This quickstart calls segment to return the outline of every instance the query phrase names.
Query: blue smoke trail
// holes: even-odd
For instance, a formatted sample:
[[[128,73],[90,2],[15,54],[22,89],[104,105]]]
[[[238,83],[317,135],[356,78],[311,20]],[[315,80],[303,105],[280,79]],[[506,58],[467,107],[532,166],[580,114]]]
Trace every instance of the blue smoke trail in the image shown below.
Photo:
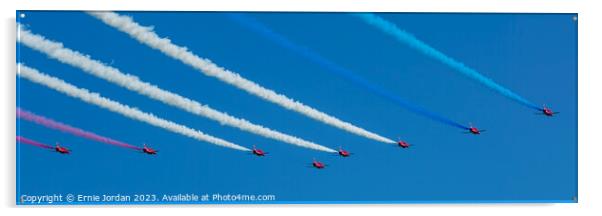
[[[467,129],[469,128],[460,124],[435,113],[427,110],[424,108],[413,104],[377,86],[370,83],[366,80],[347,69],[342,67],[307,48],[294,43],[283,36],[273,31],[266,26],[251,17],[241,14],[226,13],[226,16],[253,31],[256,32],[273,41],[277,44],[298,54],[328,69],[327,70],[371,91],[372,92],[401,106],[415,113],[425,116],[442,123],[463,129]]]
[[[539,107],[508,89],[498,84],[489,78],[484,76],[475,70],[452,58],[444,54],[436,49],[421,41],[409,33],[399,28],[393,23],[384,19],[383,18],[371,13],[353,13],[352,15],[357,17],[369,24],[388,34],[392,35],[394,38],[404,43],[428,56],[433,58],[447,65],[460,72],[464,75],[480,83],[501,94],[530,108],[541,110]]]

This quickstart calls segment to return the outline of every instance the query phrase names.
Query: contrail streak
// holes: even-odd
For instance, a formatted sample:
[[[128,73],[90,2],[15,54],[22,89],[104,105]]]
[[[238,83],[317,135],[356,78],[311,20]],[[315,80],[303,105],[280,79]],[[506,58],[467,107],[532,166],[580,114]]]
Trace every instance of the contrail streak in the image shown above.
[[[31,145],[36,146],[42,148],[51,149],[55,147],[49,145],[38,142],[24,137],[18,136],[16,136],[16,141],[22,143]]]
[[[25,120],[53,129],[72,134],[76,136],[92,140],[99,142],[118,146],[132,149],[137,150],[141,150],[141,148],[126,143],[101,136],[91,132],[85,131],[81,129],[47,118],[19,108],[18,107],[16,113],[18,118]]]
[[[464,75],[480,83],[504,96],[532,109],[541,110],[541,108],[510,90],[498,84],[490,78],[486,77],[470,67],[448,56],[415,37],[411,34],[401,29],[391,22],[377,15],[370,13],[352,13],[352,15],[357,17],[374,27],[392,36],[399,41],[424,54],[447,65]]]
[[[176,133],[190,137],[200,141],[206,142],[220,146],[243,151],[251,151],[249,149],[221,139],[203,133],[203,132],[166,120],[157,117],[152,114],[143,112],[139,110],[101,96],[100,94],[88,91],[87,89],[80,88],[70,84],[62,80],[42,73],[35,69],[31,68],[19,63],[18,65],[18,75],[33,82],[50,88],[67,95],[81,100],[88,103],[101,107],[129,118],[143,122]]]
[[[208,59],[202,58],[187,50],[187,48],[173,44],[169,39],[160,37],[149,27],[144,27],[137,23],[130,17],[121,15],[111,12],[87,12],[91,15],[97,18],[106,24],[126,33],[143,44],[160,51],[166,55],[178,60],[194,68],[208,76],[213,77],[263,99],[276,104],[282,107],[296,112],[326,124],[369,139],[387,143],[395,143],[394,141],[358,127],[350,123],[341,120],[287,97],[272,90],[261,86],[253,81],[243,78],[241,75],[221,67],[213,63]]]
[[[334,153],[336,151],[327,147],[273,130],[260,125],[254,124],[244,119],[237,118],[209,107],[198,102],[171,92],[160,88],[154,85],[140,80],[135,76],[123,73],[117,69],[102,63],[76,51],[66,48],[60,43],[48,40],[42,36],[34,34],[24,28],[21,32],[20,42],[31,48],[41,52],[59,61],[81,69],[85,72],[140,94],[186,111],[218,122],[222,124],[230,126],[265,137],[306,148]]]
[[[373,84],[349,70],[331,61],[306,47],[295,43],[256,20],[251,17],[240,14],[236,14],[228,13],[227,16],[231,19],[237,22],[243,26],[269,39],[275,43],[300,55],[313,62],[326,68],[330,72],[342,77],[353,83],[362,87],[377,95],[382,97],[400,106],[417,114],[428,117],[439,122],[463,129],[468,129],[468,128],[458,123],[438,114],[428,110],[425,108],[414,104],[388,91],[377,85]]]

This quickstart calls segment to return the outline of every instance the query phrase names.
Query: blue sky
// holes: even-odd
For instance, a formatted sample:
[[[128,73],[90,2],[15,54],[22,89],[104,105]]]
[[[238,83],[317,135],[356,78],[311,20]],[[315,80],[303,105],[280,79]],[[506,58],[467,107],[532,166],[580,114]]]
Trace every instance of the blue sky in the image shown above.
[[[61,12],[25,11],[26,16],[18,20],[33,32],[47,37],[154,84],[238,117],[333,148],[343,147],[355,153],[351,158],[342,158],[260,137],[187,113],[98,79],[19,44],[17,61],[118,101],[247,147],[256,145],[270,153],[268,157],[258,158],[246,153],[201,142],[148,125],[82,102],[18,77],[18,106],[68,124],[135,145],[145,142],[161,151],[155,158],[131,150],[94,142],[25,122],[18,122],[18,134],[50,145],[57,141],[73,150],[73,155],[66,156],[28,145],[20,145],[18,151],[19,178],[18,187],[19,194],[75,193],[92,194],[118,193],[125,194],[221,193],[274,194],[279,201],[350,201],[571,200],[577,192],[577,26],[572,14],[441,14],[397,13],[381,15],[422,40],[537,104],[546,104],[561,113],[553,118],[545,118],[459,74],[448,67],[421,54],[346,13],[254,13],[248,14],[293,41],[308,47],[379,86],[451,119],[466,124],[470,122],[488,131],[479,136],[466,135],[460,130],[410,112],[328,72],[323,68],[243,27],[219,13],[179,12],[124,12],[143,25],[153,26],[158,34],[251,80],[334,116],[389,138],[401,137],[415,146],[409,149],[396,148],[338,130],[267,102],[203,74],[136,41],[124,34],[81,12]],[[330,165],[325,171],[306,168],[314,157]]]

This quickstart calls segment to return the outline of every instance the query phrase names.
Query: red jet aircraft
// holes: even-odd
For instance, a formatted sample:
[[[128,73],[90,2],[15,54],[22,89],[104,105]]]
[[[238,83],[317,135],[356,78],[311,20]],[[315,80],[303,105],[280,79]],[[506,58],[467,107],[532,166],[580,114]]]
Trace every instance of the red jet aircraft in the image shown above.
[[[352,154],[348,151],[341,148],[343,147],[339,147],[338,154],[343,157],[348,157]]]
[[[264,150],[258,149],[254,146],[256,145],[253,145],[252,154],[253,154],[260,157],[264,156],[268,153],[263,151]]]
[[[554,112],[549,108],[545,105],[543,105],[543,109],[541,109],[543,115],[551,117],[555,114],[557,114],[560,112]],[[538,114],[540,114],[539,112]]]
[[[475,135],[477,135],[481,134],[481,132],[487,131],[485,130],[480,130],[477,128],[473,126],[472,125],[471,123],[469,129],[468,127],[468,132],[466,133],[471,133]]]
[[[409,148],[411,145],[408,143],[404,141],[400,140],[397,142],[397,145],[402,148]]]
[[[149,147],[148,148],[146,144],[145,143],[143,149],[142,147],[142,152],[146,154],[152,155],[156,155],[158,151]]]
[[[60,146],[58,142],[57,142],[55,147],[54,148],[55,151],[61,154],[70,154],[71,151],[65,147]]]
[[[323,163],[316,160],[315,159],[314,157],[312,164],[312,166],[318,169],[322,169],[326,167],[327,166]]]

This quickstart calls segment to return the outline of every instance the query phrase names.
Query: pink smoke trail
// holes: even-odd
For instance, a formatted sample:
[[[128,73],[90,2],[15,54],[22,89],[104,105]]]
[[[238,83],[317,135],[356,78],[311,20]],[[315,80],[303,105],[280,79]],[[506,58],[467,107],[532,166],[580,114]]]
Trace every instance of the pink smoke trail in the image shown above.
[[[73,127],[69,125],[55,121],[51,119],[41,116],[35,114],[31,112],[21,109],[17,107],[16,113],[18,118],[19,118],[53,129],[72,134],[73,135],[92,140],[104,143],[118,146],[132,149],[136,150],[140,150],[143,148],[138,147],[119,141],[98,135],[94,133],[85,131],[81,129]]]
[[[16,136],[17,143],[18,142],[20,142],[24,144],[27,144],[39,147],[48,149],[52,149],[53,147],[49,145],[45,144],[32,140],[19,136]]]

